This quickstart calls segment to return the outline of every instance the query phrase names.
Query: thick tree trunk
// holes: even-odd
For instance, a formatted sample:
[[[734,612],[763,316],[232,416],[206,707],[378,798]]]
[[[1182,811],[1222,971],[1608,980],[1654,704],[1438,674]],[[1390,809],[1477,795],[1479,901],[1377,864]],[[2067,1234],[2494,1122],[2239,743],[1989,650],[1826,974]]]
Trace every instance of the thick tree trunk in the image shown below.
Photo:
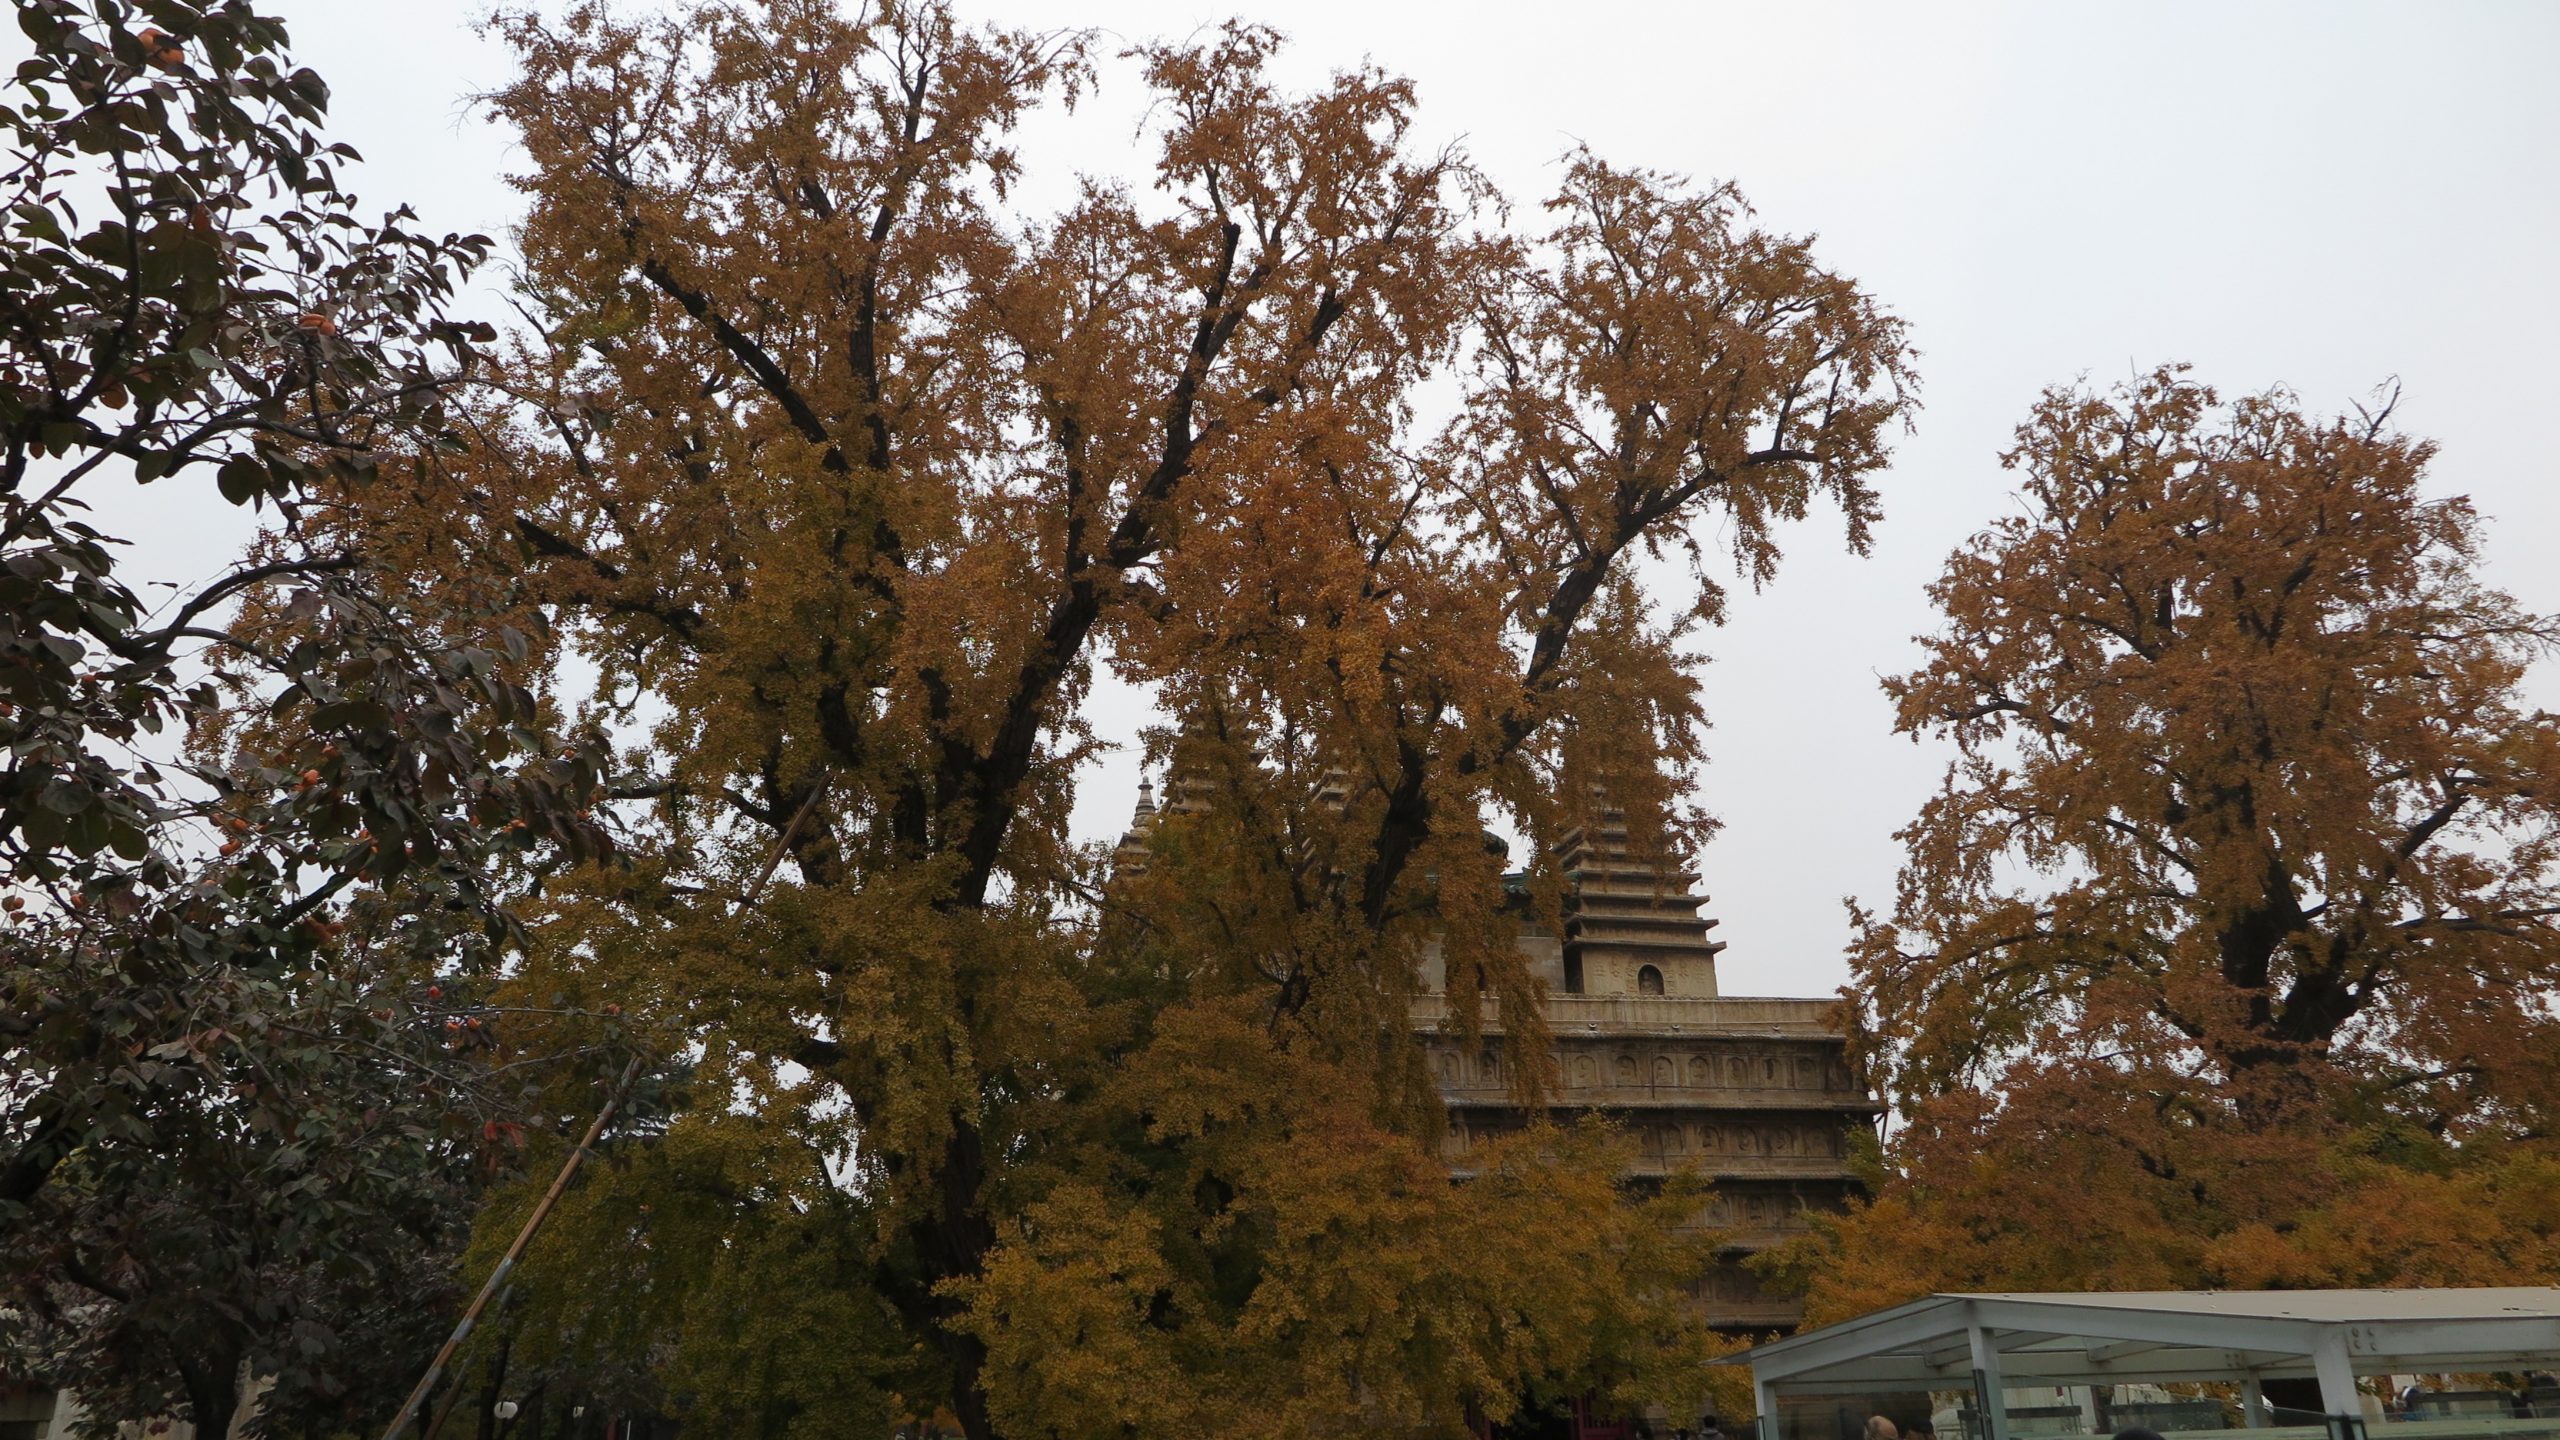
[[[187,1395],[191,1420],[198,1440],[228,1440],[240,1401],[240,1365],[236,1356],[220,1355],[182,1359],[177,1366]]]
[[[985,1173],[983,1140],[974,1126],[958,1119],[947,1146],[940,1177],[942,1208],[935,1247],[937,1279],[973,1277],[980,1273],[995,1239],[994,1227],[983,1211],[981,1195]],[[952,1373],[952,1406],[969,1440],[998,1440],[981,1386],[987,1349],[978,1337],[951,1326],[957,1314],[948,1301],[941,1301],[943,1350]]]
[[[986,1354],[984,1345],[974,1335],[954,1334],[944,1347],[953,1369],[953,1410],[968,1440],[999,1440],[989,1412],[981,1381]]]

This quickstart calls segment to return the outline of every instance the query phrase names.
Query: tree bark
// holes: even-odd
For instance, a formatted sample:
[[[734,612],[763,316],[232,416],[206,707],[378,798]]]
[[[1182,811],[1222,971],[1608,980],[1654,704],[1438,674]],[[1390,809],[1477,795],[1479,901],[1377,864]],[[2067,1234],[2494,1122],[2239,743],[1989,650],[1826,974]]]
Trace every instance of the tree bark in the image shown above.
[[[513,1337],[509,1335],[501,1338],[491,1364],[488,1379],[478,1400],[475,1432],[476,1440],[495,1440],[495,1406],[499,1399],[508,1369]]]
[[[186,1391],[190,1414],[197,1440],[228,1440],[240,1401],[240,1365],[237,1355],[180,1357],[176,1365]]]

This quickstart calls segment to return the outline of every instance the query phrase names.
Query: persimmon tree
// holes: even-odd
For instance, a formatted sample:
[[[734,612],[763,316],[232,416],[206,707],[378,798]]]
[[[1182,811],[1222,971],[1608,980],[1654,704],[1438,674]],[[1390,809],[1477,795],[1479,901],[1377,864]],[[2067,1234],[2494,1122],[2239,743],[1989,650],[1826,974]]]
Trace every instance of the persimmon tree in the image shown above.
[[[1976,536],[1931,589],[1944,624],[1923,639],[1924,665],[1888,682],[1904,732],[1950,738],[1958,749],[1943,786],[1902,834],[1910,852],[1890,918],[1867,918],[1854,949],[1865,1030],[1909,1121],[1888,1203],[1850,1233],[1874,1263],[2067,1286],[2101,1273],[2167,1285],[2443,1278],[2424,1247],[2344,1238],[2377,1229],[2377,1213],[2449,1213],[2443,1204],[2404,1208],[2394,1197],[2467,1185],[2483,1196],[2511,1178],[2547,1170],[2560,1064],[2560,719],[2528,707],[2525,671],[2560,631],[2481,583],[2481,520],[2462,498],[2430,494],[2430,444],[2394,431],[2388,405],[2338,418],[2311,417],[2281,391],[2221,405],[2211,391],[2168,369],[2103,396],[2074,390],[2050,393],[2004,459],[2023,477],[2020,512]],[[2549,1234],[2527,1179],[2502,1188],[2516,1200],[2495,1223]],[[1939,1226],[1943,1247],[1909,1244],[1923,1218]]]
[[[531,696],[502,673],[509,637],[485,605],[427,611],[374,585],[363,554],[309,521],[325,487],[356,487],[382,467],[426,463],[454,442],[445,401],[492,332],[447,312],[486,241],[420,233],[404,211],[368,220],[338,180],[349,153],[320,133],[327,85],[289,62],[282,25],[241,3],[26,0],[15,13],[28,47],[0,113],[0,628],[0,1334],[12,1373],[75,1382],[95,1427],[183,1414],[216,1431],[233,1416],[246,1372],[269,1379],[268,1415],[339,1420],[340,1401],[420,1324],[384,1292],[433,1293],[463,1235],[499,1127],[526,1115],[522,1070],[501,1080],[489,1023],[453,972],[490,963],[504,941],[506,876],[527,856],[594,853],[600,833],[577,818],[595,781],[543,731]],[[206,489],[281,517],[254,554],[195,558],[177,577],[142,574],[96,515],[135,484]]]
[[[1773,573],[1778,528],[1828,500],[1863,545],[1888,437],[1911,403],[1899,325],[1798,241],[1755,229],[1737,195],[1572,155],[1543,225],[1520,227],[1459,153],[1416,144],[1410,86],[1368,67],[1292,92],[1275,78],[1276,37],[1244,25],[1125,56],[1149,91],[1146,172],[1082,178],[1054,213],[1027,213],[1014,127],[1097,80],[1089,37],[972,29],[932,4],[861,13],[777,0],[626,19],[597,4],[499,21],[524,71],[488,102],[523,140],[525,335],[473,451],[439,472],[387,476],[352,501],[347,522],[426,592],[457,582],[510,594],[548,645],[512,674],[626,737],[618,864],[557,877],[521,983],[590,1004],[609,994],[702,1058],[705,1104],[730,1095],[848,1165],[872,1286],[906,1337],[878,1359],[884,1393],[946,1400],[970,1433],[1081,1433],[1059,1395],[1144,1397],[1149,1377],[1234,1346],[1273,1368],[1227,1406],[1221,1431],[1372,1418],[1449,1428],[1546,1384],[1566,1393],[1674,1370],[1697,1328],[1642,1326],[1672,1279],[1642,1206],[1572,1231],[1589,1273],[1625,1276],[1612,1350],[1526,1343],[1525,1252],[1458,1251],[1458,1238],[1553,1215],[1536,1183],[1447,1188],[1410,1088],[1404,1003],[1436,938],[1535,1055],[1535,1018],[1482,831],[1489,805],[1545,838],[1600,785],[1671,811],[1664,766],[1694,756],[1700,712],[1683,647],[1718,612],[1727,551],[1754,584]],[[1215,818],[1127,890],[1065,832],[1097,665],[1159,692]],[[1379,1302],[1340,1344],[1291,1328],[1329,1323],[1307,1264],[1357,1282],[1371,1225],[1455,1277],[1428,1327]],[[1083,1362],[1128,1373],[1067,1375],[1039,1316],[1099,1303],[1122,1338]],[[1379,1211],[1301,1229],[1306,1174],[1377,1178]],[[1657,595],[1637,573],[1646,557],[1688,558],[1696,584]],[[1110,1418],[1147,1434],[1211,1416],[1170,1407]],[[1180,1120],[1162,1108],[1204,1064],[1202,1113]],[[1602,1163],[1560,1144],[1555,1175]],[[1308,1407],[1247,1414],[1257,1393]]]

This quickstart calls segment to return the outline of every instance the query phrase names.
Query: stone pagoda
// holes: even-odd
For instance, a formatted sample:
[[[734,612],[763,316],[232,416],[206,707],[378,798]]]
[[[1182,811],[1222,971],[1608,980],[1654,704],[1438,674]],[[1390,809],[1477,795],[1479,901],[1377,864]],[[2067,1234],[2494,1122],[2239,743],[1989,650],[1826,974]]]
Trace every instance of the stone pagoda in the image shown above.
[[[1713,1183],[1713,1197],[1698,1222],[1730,1242],[1722,1260],[1699,1281],[1698,1296],[1717,1328],[1754,1333],[1792,1328],[1801,1318],[1798,1300],[1764,1293],[1742,1259],[1805,1231],[1812,1211],[1838,1209],[1856,1187],[1849,1163],[1855,1137],[1871,1133],[1880,1106],[1852,1071],[1829,999],[1726,997],[1719,993],[1712,919],[1700,918],[1696,875],[1648,861],[1617,816],[1569,833],[1560,847],[1567,884],[1562,935],[1524,921],[1520,943],[1550,992],[1544,1006],[1560,1079],[1548,1113],[1561,1122],[1595,1111],[1619,1121],[1638,1140],[1637,1178],[1658,1178],[1691,1166]],[[1476,1143],[1526,1124],[1527,1116],[1513,1095],[1498,1026],[1482,1046],[1466,1046],[1447,1020],[1445,997],[1431,992],[1415,1002],[1414,1020],[1450,1115],[1444,1151],[1460,1176]]]

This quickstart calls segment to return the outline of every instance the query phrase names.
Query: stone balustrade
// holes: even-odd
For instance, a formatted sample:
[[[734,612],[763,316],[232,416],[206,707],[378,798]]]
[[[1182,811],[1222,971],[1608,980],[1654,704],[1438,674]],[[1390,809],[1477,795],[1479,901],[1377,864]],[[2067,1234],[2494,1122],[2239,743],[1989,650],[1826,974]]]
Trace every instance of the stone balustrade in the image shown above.
[[[1815,998],[1551,994],[1542,1002],[1551,1034],[1561,1040],[1580,1034],[1602,1034],[1633,1030],[1656,1034],[1840,1041],[1836,1000]],[[1425,1030],[1453,1028],[1448,1000],[1442,994],[1416,996],[1410,1009],[1415,1026]],[[1484,1015],[1484,1034],[1502,1033],[1489,1005]]]

